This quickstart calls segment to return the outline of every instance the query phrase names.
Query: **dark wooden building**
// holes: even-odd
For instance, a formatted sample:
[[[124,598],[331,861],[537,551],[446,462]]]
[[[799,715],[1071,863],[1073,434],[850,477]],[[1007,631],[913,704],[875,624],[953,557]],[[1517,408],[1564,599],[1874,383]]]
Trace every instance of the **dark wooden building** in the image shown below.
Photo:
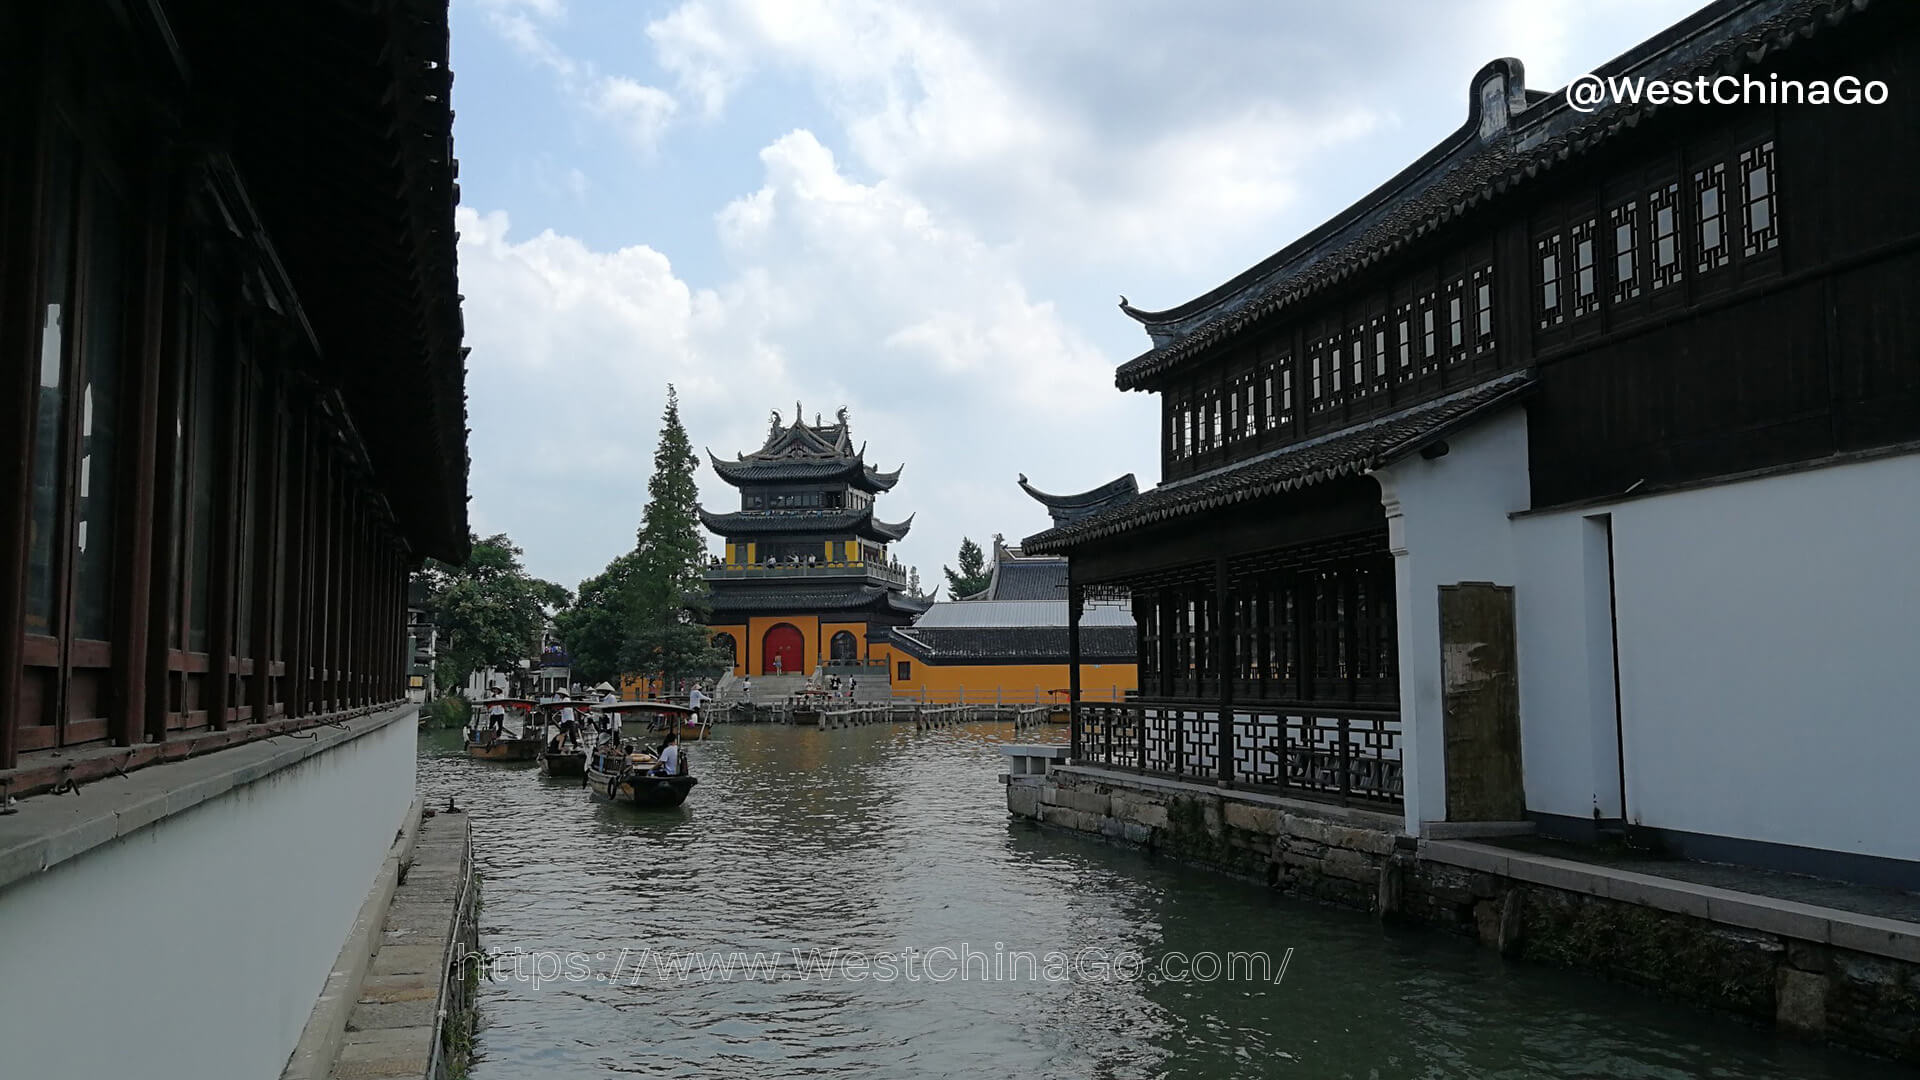
[[[406,575],[423,556],[463,559],[468,541],[462,326],[456,279],[448,33],[445,0],[236,4],[199,0],[76,0],[0,6],[0,473],[0,789],[15,795],[233,744],[401,701],[408,686]]]
[[[1742,859],[1808,850],[1868,868],[1920,857],[1911,842],[1855,841],[1869,810],[1786,812],[1752,794],[1785,786],[1870,789],[1873,812],[1895,813],[1905,787],[1831,744],[1917,747],[1910,688],[1890,673],[1920,644],[1920,627],[1884,597],[1916,585],[1913,562],[1872,538],[1915,527],[1920,413],[1920,203],[1909,190],[1920,143],[1920,5],[1842,0],[1722,0],[1604,66],[1598,75],[1688,81],[1726,103],[1681,105],[1613,100],[1588,113],[1525,85],[1518,60],[1494,60],[1471,82],[1467,123],[1433,150],[1326,224],[1207,294],[1167,311],[1124,310],[1147,329],[1153,347],[1118,368],[1116,386],[1160,395],[1163,482],[1138,497],[1029,537],[1025,551],[1070,554],[1075,608],[1100,590],[1130,595],[1139,629],[1141,703],[1080,709],[1075,756],[1086,763],[1405,804],[1409,832],[1435,820],[1620,821]],[[1881,104],[1817,104],[1821,87],[1873,97]],[[1806,716],[1808,678],[1834,707]],[[1822,724],[1822,747],[1811,755],[1796,729]]]

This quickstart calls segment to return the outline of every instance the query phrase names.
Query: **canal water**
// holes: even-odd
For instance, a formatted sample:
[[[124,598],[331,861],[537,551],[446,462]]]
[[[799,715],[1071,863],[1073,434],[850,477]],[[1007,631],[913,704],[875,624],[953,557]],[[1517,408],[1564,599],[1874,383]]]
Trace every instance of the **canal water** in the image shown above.
[[[481,987],[473,1080],[607,1076],[794,1078],[800,1077],[1379,1078],[1880,1078],[1910,1073],[1669,1004],[1581,975],[1504,961],[1471,943],[1430,931],[1384,929],[1365,915],[1287,900],[1260,887],[1009,820],[997,775],[1007,724],[922,732],[887,725],[836,731],[740,724],[689,750],[700,785],[679,811],[637,811],[591,799],[578,783],[464,758],[456,731],[422,734],[419,787],[432,806],[452,799],[470,813],[482,893],[481,944],[491,958]]]

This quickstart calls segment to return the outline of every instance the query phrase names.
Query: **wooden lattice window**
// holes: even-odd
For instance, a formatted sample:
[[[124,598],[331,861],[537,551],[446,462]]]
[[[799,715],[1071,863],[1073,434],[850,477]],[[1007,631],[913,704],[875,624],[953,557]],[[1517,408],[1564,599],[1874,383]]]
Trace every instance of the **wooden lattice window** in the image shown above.
[[[1779,242],[1777,205],[1776,200],[1777,183],[1774,171],[1774,142],[1769,140],[1741,153],[1739,160],[1743,202],[1744,235],[1743,254],[1750,257],[1774,249]]]
[[[1495,345],[1493,302],[1493,269],[1490,264],[1475,269],[1472,276],[1475,318],[1474,323],[1474,350],[1477,354],[1491,351]]]
[[[1413,313],[1411,305],[1402,305],[1395,309],[1397,379],[1404,380],[1411,378],[1413,371]]]
[[[1457,361],[1464,356],[1466,339],[1465,304],[1465,279],[1457,278],[1447,284],[1445,288],[1448,325],[1448,361]]]
[[[1724,267],[1730,260],[1729,242],[1726,234],[1725,165],[1717,163],[1695,173],[1693,181],[1696,217],[1697,221],[1695,233],[1698,271],[1705,272]]]
[[[1438,369],[1439,362],[1437,324],[1436,295],[1429,292],[1420,299],[1422,336],[1422,346],[1420,374],[1428,374]]]
[[[1631,200],[1609,211],[1609,222],[1613,236],[1613,254],[1614,274],[1611,295],[1614,303],[1620,303],[1637,298],[1642,292],[1639,271],[1638,230],[1638,200]]]
[[[1596,221],[1588,219],[1573,226],[1570,232],[1572,264],[1572,314],[1576,318],[1591,314],[1599,309]]]
[[[1680,187],[1676,181],[1654,191],[1649,199],[1652,232],[1650,245],[1652,258],[1651,288],[1656,291],[1673,284],[1681,278],[1682,271],[1679,247],[1678,193]]]
[[[1536,241],[1536,259],[1540,272],[1536,295],[1536,318],[1539,329],[1549,329],[1564,322],[1564,240],[1558,232]]]

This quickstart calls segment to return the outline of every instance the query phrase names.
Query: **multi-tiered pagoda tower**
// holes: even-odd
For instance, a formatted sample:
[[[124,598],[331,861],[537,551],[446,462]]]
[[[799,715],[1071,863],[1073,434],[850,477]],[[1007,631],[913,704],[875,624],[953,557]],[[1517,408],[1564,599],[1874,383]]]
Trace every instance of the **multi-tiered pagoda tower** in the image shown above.
[[[776,410],[765,445],[730,462],[708,454],[718,476],[741,492],[740,510],[730,513],[700,512],[703,525],[725,540],[725,554],[706,571],[712,594],[710,624],[717,644],[733,653],[736,675],[806,674],[823,663],[884,662],[891,650],[884,645],[890,627],[908,623],[931,603],[907,594],[908,573],[889,556],[888,545],[906,536],[912,522],[888,523],[874,516],[874,498],[894,487],[900,471],[882,472],[864,462],[864,447],[852,447],[845,409],[838,411],[835,424],[805,424],[797,404],[792,424],[784,424]]]

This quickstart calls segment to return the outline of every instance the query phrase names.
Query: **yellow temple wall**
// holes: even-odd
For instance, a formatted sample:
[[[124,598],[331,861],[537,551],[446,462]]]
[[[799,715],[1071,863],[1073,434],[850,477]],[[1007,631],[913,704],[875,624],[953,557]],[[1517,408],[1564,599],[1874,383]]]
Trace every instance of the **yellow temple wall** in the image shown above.
[[[746,657],[748,648],[746,626],[742,624],[715,624],[708,627],[710,641],[720,633],[730,634],[735,642],[734,663],[732,671],[736,677],[746,674]]]
[[[929,701],[958,702],[985,703],[1035,701],[1048,702],[1051,690],[1067,690],[1070,681],[1068,664],[928,664],[903,652],[889,658],[890,685],[897,696],[925,696]],[[1137,665],[1129,664],[1081,664],[1081,700],[1116,700],[1137,689]],[[912,667],[906,680],[898,678],[898,661],[907,660]]]

